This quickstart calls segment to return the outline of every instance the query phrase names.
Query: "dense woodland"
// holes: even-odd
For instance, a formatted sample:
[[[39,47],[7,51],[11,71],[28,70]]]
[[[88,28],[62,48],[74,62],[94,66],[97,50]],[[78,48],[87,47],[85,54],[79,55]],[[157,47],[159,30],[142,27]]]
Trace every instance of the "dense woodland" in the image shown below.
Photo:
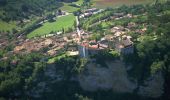
[[[143,12],[147,12],[148,13],[146,21],[142,19],[135,20],[139,23],[143,23],[143,21],[149,25],[146,33],[144,37],[143,41],[135,41],[135,49],[135,54],[131,55],[124,56],[125,62],[134,66],[130,73],[134,75],[138,80],[138,84],[142,84],[143,81],[149,76],[162,70],[164,77],[165,81],[164,86],[164,93],[161,97],[155,100],[166,100],[170,99],[170,51],[170,1],[163,4],[159,3],[152,5],[140,5],[128,7],[127,6],[123,6],[117,9],[108,9],[104,15],[100,16],[100,20],[104,18],[113,14],[113,12],[122,12],[126,13],[139,14]],[[13,99],[37,99],[28,95],[32,88],[40,81],[51,81],[44,77],[44,73],[47,67],[49,66],[46,61],[47,57],[38,52],[28,54],[16,55],[12,55],[8,56],[8,52],[13,48],[6,48],[0,50],[0,99],[4,100]],[[78,74],[84,70],[84,64],[85,60],[81,59],[81,60],[77,57],[67,57],[61,59],[55,63],[56,68],[62,71],[64,79],[62,81],[50,84],[49,88],[52,88],[52,92],[46,92],[45,90],[41,97],[37,98],[43,100],[49,99],[70,100],[111,100],[109,99],[123,100],[127,97],[127,100],[153,100],[150,98],[144,98],[139,96],[135,93],[131,94],[123,94],[113,93],[111,90],[107,91],[88,92],[82,90],[77,82],[70,81],[70,77]],[[61,5],[55,0],[0,0],[0,10],[4,11],[3,15],[0,15],[0,18],[6,21],[13,20],[18,20],[23,17],[25,18],[31,15],[36,15],[40,16],[45,13],[44,9],[48,11],[55,9]],[[80,26],[88,29],[86,30],[91,30],[88,24],[95,23],[98,16],[92,16],[91,20],[86,22],[87,24]],[[95,25],[94,32],[98,33],[97,30],[102,29]],[[135,33],[131,33],[134,39],[134,40],[139,37]],[[107,53],[96,57],[102,58],[106,57]],[[130,21],[131,20],[125,20],[122,25]],[[64,0],[67,2],[70,0]],[[6,58],[3,57],[9,56]],[[63,1],[59,0],[57,1]]]
[[[22,20],[24,18],[28,19],[26,18],[33,16],[42,16],[46,13],[54,10],[55,9],[59,8],[60,7],[64,5],[60,2],[72,2],[77,0],[35,0],[37,1],[33,0],[1,0],[0,3],[0,11],[4,12],[0,16],[1,19],[6,21],[15,20]]]

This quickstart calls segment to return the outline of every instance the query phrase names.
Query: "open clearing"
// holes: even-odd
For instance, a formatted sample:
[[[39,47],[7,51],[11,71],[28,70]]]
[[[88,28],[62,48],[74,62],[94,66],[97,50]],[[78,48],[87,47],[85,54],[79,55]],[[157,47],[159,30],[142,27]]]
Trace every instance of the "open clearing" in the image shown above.
[[[79,10],[81,8],[77,7],[71,6],[71,4],[76,4],[77,6],[81,6],[83,4],[83,0],[78,0],[77,2],[67,3],[62,3],[65,5],[63,6],[59,9],[69,12],[73,12]]]
[[[60,9],[64,11],[71,12],[69,13],[76,11],[80,9],[81,8],[70,6],[69,4],[65,3],[64,2],[64,7],[63,5]]]
[[[141,4],[145,4],[153,2],[155,0],[93,0],[94,4],[95,7],[100,8],[112,7],[113,8],[123,5],[128,5]]]
[[[79,5],[83,4],[83,0],[79,0],[75,2],[71,2],[74,4],[78,4]]]
[[[42,36],[48,34],[53,31],[53,32],[57,32],[62,30],[63,27],[65,31],[66,30],[69,28],[73,28],[75,19],[75,16],[72,14],[69,15],[57,18],[55,22],[47,22],[45,23],[40,27],[36,29],[27,35],[28,38],[30,38],[38,36]]]

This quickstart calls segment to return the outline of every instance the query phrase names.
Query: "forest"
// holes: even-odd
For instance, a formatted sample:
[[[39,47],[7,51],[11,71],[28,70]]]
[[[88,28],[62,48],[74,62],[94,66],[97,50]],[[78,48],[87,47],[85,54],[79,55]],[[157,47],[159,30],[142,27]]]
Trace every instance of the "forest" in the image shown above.
[[[72,2],[76,0],[35,0],[37,1],[33,0],[1,0],[0,3],[0,11],[4,14],[0,14],[0,18],[5,21],[16,20],[20,20],[24,18],[27,18],[33,15],[36,16],[41,16],[46,13],[54,10],[55,9],[59,8],[59,7],[63,6],[62,2]]]

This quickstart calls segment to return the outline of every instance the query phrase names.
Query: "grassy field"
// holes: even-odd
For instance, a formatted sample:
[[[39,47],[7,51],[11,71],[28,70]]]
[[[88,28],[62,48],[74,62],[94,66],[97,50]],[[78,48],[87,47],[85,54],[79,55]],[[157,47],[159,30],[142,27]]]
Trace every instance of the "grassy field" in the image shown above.
[[[0,31],[4,31],[4,32],[8,31],[12,31],[12,29],[17,27],[16,24],[16,22],[10,22],[8,23],[1,20],[0,21]]]
[[[117,7],[123,5],[128,5],[141,4],[145,4],[153,2],[155,0],[93,0],[94,6],[98,8],[103,8],[110,7],[114,7],[112,8]]]
[[[69,12],[73,12],[78,10],[79,9],[81,8],[70,6],[70,4],[75,4],[81,6],[83,4],[83,0],[78,0],[77,2],[67,3],[62,3],[65,5],[63,6],[59,9]]]
[[[54,32],[61,31],[63,27],[66,31],[68,28],[72,28],[74,24],[75,18],[76,17],[72,14],[66,16],[60,17],[54,22],[47,22],[45,23],[40,27],[36,29],[27,35],[28,38],[30,38],[38,36],[42,36],[48,34],[52,31]]]
[[[63,5],[60,9],[71,13],[72,12],[76,11],[81,8],[74,7],[69,5],[70,4],[64,3],[64,7]]]
[[[82,5],[84,0],[79,0],[76,2],[71,2],[74,4]]]

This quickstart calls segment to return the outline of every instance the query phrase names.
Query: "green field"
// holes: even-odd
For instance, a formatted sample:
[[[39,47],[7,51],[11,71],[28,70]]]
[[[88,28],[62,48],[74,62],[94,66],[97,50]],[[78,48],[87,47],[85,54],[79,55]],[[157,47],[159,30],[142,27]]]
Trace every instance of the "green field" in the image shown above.
[[[76,2],[71,2],[74,4],[82,5],[83,4],[83,0],[79,0]]]
[[[72,12],[76,11],[80,9],[79,7],[74,7],[69,4],[75,4],[81,6],[83,4],[83,0],[78,0],[77,2],[67,3],[62,3],[65,5],[60,8],[60,9],[68,12]]]
[[[45,23],[40,27],[36,29],[27,35],[28,38],[30,38],[38,36],[42,36],[48,34],[53,31],[53,32],[57,32],[62,30],[63,27],[66,31],[68,28],[73,28],[74,23],[75,19],[75,16],[72,14],[69,15],[57,18],[55,22],[47,22]]]
[[[122,5],[129,5],[140,4],[144,4],[151,3],[155,0],[93,0],[94,6],[98,8],[103,8],[110,7],[114,8]]]
[[[63,5],[60,9],[64,11],[71,12],[69,13],[76,11],[80,9],[80,8],[75,7],[68,5],[70,4],[64,3],[64,7]]]
[[[8,23],[1,20],[0,21],[0,31],[4,31],[4,32],[8,31],[12,31],[12,29],[17,27],[16,24],[16,22],[10,22]]]

